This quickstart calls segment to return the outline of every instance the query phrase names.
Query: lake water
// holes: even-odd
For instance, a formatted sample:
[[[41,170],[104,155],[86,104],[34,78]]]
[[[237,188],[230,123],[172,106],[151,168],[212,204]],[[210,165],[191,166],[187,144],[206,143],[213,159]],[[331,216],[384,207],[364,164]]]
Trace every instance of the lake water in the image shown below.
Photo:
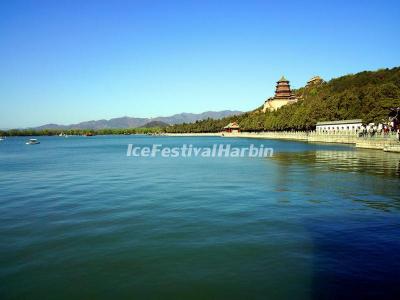
[[[127,298],[132,299],[333,299],[400,298],[400,155],[337,145],[322,145],[283,141],[201,137],[97,136],[93,137],[40,137],[41,145],[25,145],[26,138],[10,138],[0,143],[0,298],[71,299]],[[174,146],[189,144],[196,146],[209,146],[215,143],[229,143],[235,146],[245,146],[252,143],[274,148],[274,156],[270,158],[148,158],[126,157],[128,143],[139,145],[160,144]]]

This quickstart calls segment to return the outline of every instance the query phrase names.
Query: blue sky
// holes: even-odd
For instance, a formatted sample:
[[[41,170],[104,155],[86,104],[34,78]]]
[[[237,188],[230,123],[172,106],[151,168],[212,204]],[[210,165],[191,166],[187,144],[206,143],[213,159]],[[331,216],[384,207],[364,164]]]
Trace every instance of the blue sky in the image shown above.
[[[149,117],[185,112],[199,113],[208,110],[251,110],[261,105],[266,97],[273,95],[275,82],[284,74],[294,87],[302,87],[311,76],[319,75],[326,79],[356,72],[400,65],[400,5],[398,1],[171,1],[0,1],[0,128],[26,127],[52,123],[66,124],[89,120],[124,116]]]

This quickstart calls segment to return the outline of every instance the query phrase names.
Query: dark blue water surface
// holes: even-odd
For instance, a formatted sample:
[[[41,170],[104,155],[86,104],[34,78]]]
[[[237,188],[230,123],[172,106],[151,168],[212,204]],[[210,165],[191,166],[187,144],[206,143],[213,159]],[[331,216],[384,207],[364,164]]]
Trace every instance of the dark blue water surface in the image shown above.
[[[400,298],[400,155],[371,150],[358,150],[350,146],[322,145],[283,141],[198,137],[98,136],[94,137],[41,137],[41,145],[25,145],[26,138],[10,138],[0,143],[0,299],[28,298],[33,299],[101,299],[105,298],[156,299],[371,299]],[[185,143],[197,146],[210,146],[215,143],[230,143],[235,146],[245,146],[252,143],[273,147],[275,151],[273,158],[139,158],[126,156],[127,143],[142,145],[158,144],[179,146]]]

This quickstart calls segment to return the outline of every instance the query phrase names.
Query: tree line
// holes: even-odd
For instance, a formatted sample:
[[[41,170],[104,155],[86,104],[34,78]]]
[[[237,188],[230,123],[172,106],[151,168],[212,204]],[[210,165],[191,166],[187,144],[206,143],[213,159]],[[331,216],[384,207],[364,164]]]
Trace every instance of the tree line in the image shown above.
[[[160,133],[166,131],[162,128],[154,127],[152,128],[138,128],[102,129],[39,129],[18,129],[4,130],[0,130],[0,136],[54,136],[62,134],[69,135],[113,135],[136,134],[155,134]]]

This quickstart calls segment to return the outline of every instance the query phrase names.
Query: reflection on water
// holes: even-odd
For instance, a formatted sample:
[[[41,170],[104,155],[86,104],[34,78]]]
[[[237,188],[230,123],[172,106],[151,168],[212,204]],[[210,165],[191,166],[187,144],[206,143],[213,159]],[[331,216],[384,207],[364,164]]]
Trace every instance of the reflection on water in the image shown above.
[[[400,172],[400,155],[381,151],[358,150],[349,147],[348,150],[335,150],[317,149],[313,151],[285,152],[278,153],[265,164],[272,163],[277,167],[271,184],[276,188],[278,200],[289,207],[297,207],[297,211],[302,211],[304,225],[312,241],[314,269],[312,294],[314,299],[399,299],[400,291],[399,285],[400,271],[400,241],[398,237],[399,228],[400,194],[399,176]],[[290,216],[290,211],[285,217]]]
[[[278,201],[283,202],[288,202],[292,201],[301,194],[311,203],[317,204],[326,203],[339,199],[359,203],[365,207],[387,211],[400,209],[400,186],[398,182],[400,174],[400,154],[378,151],[350,150],[324,150],[276,153],[272,159],[277,165],[278,169],[273,179],[276,190],[279,194]]]
[[[400,155],[396,153],[390,153],[381,151],[369,150],[351,150],[347,151],[343,150],[338,151],[322,150],[318,150],[316,151],[294,152],[276,153],[273,158],[276,161],[283,165],[298,164],[312,164],[314,168],[331,171],[341,171],[363,173],[375,175],[394,176],[400,176]]]

